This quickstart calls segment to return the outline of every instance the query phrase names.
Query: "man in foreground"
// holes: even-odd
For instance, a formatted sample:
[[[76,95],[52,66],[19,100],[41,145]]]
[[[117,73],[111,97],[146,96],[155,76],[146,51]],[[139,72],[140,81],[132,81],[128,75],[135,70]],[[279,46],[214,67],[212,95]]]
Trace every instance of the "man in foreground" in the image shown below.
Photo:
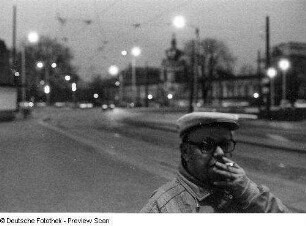
[[[146,213],[184,213],[199,212],[212,213],[216,212],[223,213],[255,213],[265,212],[272,213],[290,212],[282,202],[271,193],[267,187],[256,184],[247,177],[245,172],[239,165],[227,157],[234,151],[236,143],[233,136],[233,131],[239,128],[238,122],[238,118],[234,115],[222,113],[194,112],[183,116],[178,120],[178,124],[181,141],[180,149],[181,153],[181,164],[178,171],[177,177],[172,181],[164,185],[155,191],[148,203],[144,206],[141,212]]]

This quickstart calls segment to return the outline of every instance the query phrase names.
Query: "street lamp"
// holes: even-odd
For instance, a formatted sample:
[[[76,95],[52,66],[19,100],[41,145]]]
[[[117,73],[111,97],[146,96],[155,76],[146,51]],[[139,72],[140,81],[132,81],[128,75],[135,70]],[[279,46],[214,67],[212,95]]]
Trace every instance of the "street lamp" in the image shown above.
[[[73,98],[74,107],[76,107],[76,97],[75,93],[77,89],[77,86],[75,82],[74,81],[71,85],[72,92]]]
[[[197,87],[197,83],[199,71],[198,69],[199,63],[198,55],[199,53],[200,43],[199,28],[195,26],[189,24],[188,26],[194,29],[195,29],[195,33],[196,39],[195,45],[193,45],[194,62],[193,69],[193,85],[191,85],[190,91],[189,110],[187,111],[192,112],[193,112],[194,108],[193,105],[194,93],[197,101],[198,92]],[[183,28],[186,26],[186,22],[184,17],[182,16],[175,16],[172,22],[175,27],[178,28]]]
[[[65,75],[65,79],[68,83],[70,81],[71,77],[70,75]]]
[[[48,63],[45,63],[41,61],[40,61],[36,63],[37,68],[41,69],[44,68],[45,70],[45,85],[46,83],[44,90],[44,91],[46,95],[46,99],[47,105],[50,105],[50,96],[51,88],[49,82],[49,67]],[[57,64],[56,63],[52,63],[51,66],[52,68],[56,68],[57,66]]]
[[[113,65],[109,67],[108,71],[112,76],[116,76],[118,74],[119,70],[119,68],[115,65]]]
[[[21,56],[22,60],[21,64],[22,70],[22,101],[25,101],[26,99],[26,60],[25,47],[25,43],[22,43],[21,46]],[[38,33],[34,32],[30,32],[27,37],[27,41],[30,43],[37,43],[39,39]]]
[[[286,73],[290,66],[290,63],[288,59],[281,59],[278,64],[278,65],[282,72],[282,98],[281,105],[285,105],[287,103],[286,94]]]
[[[136,83],[136,57],[138,57],[141,53],[141,49],[138,47],[133,47],[131,51],[132,57],[133,55],[132,60],[132,86],[133,98],[133,102],[136,103],[137,92]]]
[[[270,98],[271,106],[274,106],[274,91],[275,93],[274,88],[274,78],[277,74],[277,72],[275,68],[271,67],[272,68],[268,68],[267,73],[267,75],[270,79]]]
[[[184,17],[182,16],[175,16],[173,20],[173,25],[178,28],[182,28],[186,26],[186,21]]]
[[[42,69],[44,66],[43,62],[39,61],[38,63],[37,61],[37,65],[36,63],[37,68]]]

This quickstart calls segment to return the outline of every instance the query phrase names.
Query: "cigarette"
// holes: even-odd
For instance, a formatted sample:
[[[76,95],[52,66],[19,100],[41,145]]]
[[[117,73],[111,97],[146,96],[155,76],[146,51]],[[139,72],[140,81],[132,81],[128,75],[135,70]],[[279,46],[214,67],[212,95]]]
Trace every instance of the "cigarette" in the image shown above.
[[[232,162],[228,163],[225,164],[225,165],[233,167],[234,165],[234,163]]]

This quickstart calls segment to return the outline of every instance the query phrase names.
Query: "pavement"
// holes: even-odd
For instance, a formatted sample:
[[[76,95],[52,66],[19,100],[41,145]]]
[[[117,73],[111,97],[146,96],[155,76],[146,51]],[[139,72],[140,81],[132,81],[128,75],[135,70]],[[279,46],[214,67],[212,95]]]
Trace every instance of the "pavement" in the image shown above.
[[[139,126],[149,127],[151,128],[164,130],[173,132],[177,132],[176,120],[187,112],[182,112],[172,111],[168,109],[135,108],[127,110],[131,113],[125,117],[124,122]],[[306,121],[293,122],[285,121],[273,121],[257,119],[257,116],[254,114],[248,114],[240,113],[236,115],[238,115],[241,126],[245,128],[248,127],[259,128],[271,130],[283,130],[287,133],[300,134],[306,134]],[[252,136],[238,132],[236,137],[239,142],[254,145],[270,148],[274,148],[281,149],[287,151],[293,151],[302,153],[306,153],[306,140],[296,141],[292,141],[288,139],[283,138],[277,135],[268,137],[267,138],[261,137]],[[198,109],[199,112],[204,110]]]
[[[241,128],[258,128],[272,132],[269,137],[249,135],[238,130],[236,134],[236,138],[238,142],[270,148],[303,153],[306,153],[306,139],[299,139],[299,141],[287,139],[281,136],[273,134],[273,131],[283,130],[286,134],[291,133],[293,134],[306,135],[306,120],[302,121],[276,121],[257,119],[257,115],[247,112],[243,112],[234,114],[238,115]],[[168,131],[177,133],[177,127],[176,122],[178,118],[187,113],[186,111],[179,110],[168,108],[124,108],[124,111],[122,111],[124,123],[132,124],[133,125]],[[22,113],[18,113],[16,116],[16,120],[24,120]],[[198,109],[195,111],[215,111],[215,109],[209,109]]]

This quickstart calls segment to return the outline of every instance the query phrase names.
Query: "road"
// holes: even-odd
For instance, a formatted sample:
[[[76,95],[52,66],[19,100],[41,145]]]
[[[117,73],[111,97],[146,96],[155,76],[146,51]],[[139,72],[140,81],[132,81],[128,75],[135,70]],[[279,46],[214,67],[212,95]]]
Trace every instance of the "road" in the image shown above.
[[[51,212],[72,211],[86,212],[90,211],[101,212],[137,212],[146,201],[153,190],[174,176],[179,159],[178,142],[178,135],[173,132],[123,124],[120,119],[130,112],[122,110],[103,112],[99,109],[75,110],[65,108],[57,109],[53,108],[46,110],[37,110],[32,119],[10,123],[2,123],[0,128],[1,138],[0,149],[4,156],[1,160],[1,173],[5,186],[1,187],[1,194],[5,194],[1,199],[2,204],[0,211],[42,211]],[[243,144],[239,144],[233,159],[245,168],[251,178],[256,182],[265,184],[290,207],[298,211],[306,211],[306,173],[306,155],[301,153],[295,153]]]
[[[99,132],[104,143],[97,147],[88,145],[58,131],[42,125],[35,120],[28,120],[23,122],[1,123],[0,132],[1,136],[0,148],[1,152],[0,165],[0,176],[1,180],[0,191],[0,212],[138,212],[151,192],[153,187],[166,181],[163,177],[156,177],[147,171],[138,169],[133,165],[119,160],[111,154],[112,149],[105,142],[111,143],[108,139],[114,139],[110,133]],[[139,144],[127,139],[126,142],[132,147]]]

